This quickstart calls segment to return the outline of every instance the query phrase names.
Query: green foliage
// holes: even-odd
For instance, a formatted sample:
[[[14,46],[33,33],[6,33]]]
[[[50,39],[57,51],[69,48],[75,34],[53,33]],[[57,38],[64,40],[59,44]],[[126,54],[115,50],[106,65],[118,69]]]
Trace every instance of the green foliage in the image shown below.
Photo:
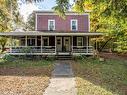
[[[56,0],[56,4],[58,4],[52,8],[57,14],[59,14],[60,17],[65,18],[65,12],[69,10],[70,4],[69,5],[69,0]]]
[[[35,29],[35,16],[36,15],[32,14],[28,17],[26,24],[23,24],[26,26],[24,26],[26,30],[29,30],[34,31]]]
[[[8,32],[13,30],[19,25],[23,22],[22,21],[21,17],[19,13],[17,0],[0,0],[0,32]],[[4,50],[4,48],[7,42],[7,38],[3,37],[0,37],[0,44],[2,47],[2,53]]]
[[[0,63],[3,63],[1,64],[0,65],[0,67],[21,67],[19,68],[24,67],[49,67],[53,65],[54,61],[48,60],[30,60],[22,59],[18,59],[17,56],[15,61],[7,61],[3,60],[1,61],[0,59]]]
[[[99,64],[97,59],[91,59],[91,58],[86,61],[86,60],[79,61],[75,63],[77,64],[73,64],[74,72],[75,70],[75,75],[77,79],[78,95],[92,95],[90,94],[99,95],[126,95],[126,90],[123,89],[127,86],[127,71],[126,67],[127,61],[125,60],[106,60],[102,65],[100,61],[100,63]],[[124,90],[121,90],[122,89]]]
[[[16,58],[14,56],[10,55],[5,55],[3,58],[4,61],[9,62],[15,61]]]
[[[21,52],[26,53],[31,53],[31,47],[27,46],[29,47],[26,47],[22,48]]]
[[[85,60],[87,57],[84,55],[78,55],[80,56],[75,56],[72,58],[76,61],[81,60]]]

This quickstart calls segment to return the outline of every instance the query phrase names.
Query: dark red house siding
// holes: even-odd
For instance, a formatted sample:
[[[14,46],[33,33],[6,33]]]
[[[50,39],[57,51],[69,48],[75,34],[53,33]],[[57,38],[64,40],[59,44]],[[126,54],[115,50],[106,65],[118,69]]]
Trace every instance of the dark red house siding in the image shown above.
[[[54,19],[55,21],[55,30],[58,31],[71,31],[71,19],[77,19],[78,21],[78,31],[83,31],[88,32],[89,30],[89,15],[88,14],[84,15],[68,15],[67,14],[66,19],[63,19],[57,15],[45,15],[41,14],[43,15],[37,15],[37,25],[36,30],[40,31],[44,30],[48,30],[48,19]]]

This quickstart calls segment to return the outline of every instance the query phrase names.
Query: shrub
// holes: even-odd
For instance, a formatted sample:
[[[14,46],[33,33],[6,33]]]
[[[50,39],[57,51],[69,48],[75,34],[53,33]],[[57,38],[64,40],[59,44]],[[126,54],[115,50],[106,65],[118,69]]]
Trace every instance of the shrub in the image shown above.
[[[31,47],[24,47],[21,51],[24,53],[30,53],[31,51]]]
[[[88,58],[84,55],[78,55],[80,56],[75,56],[74,59],[75,61],[87,59]]]
[[[5,55],[3,58],[3,60],[11,62],[15,60],[16,58],[14,56],[10,55]]]

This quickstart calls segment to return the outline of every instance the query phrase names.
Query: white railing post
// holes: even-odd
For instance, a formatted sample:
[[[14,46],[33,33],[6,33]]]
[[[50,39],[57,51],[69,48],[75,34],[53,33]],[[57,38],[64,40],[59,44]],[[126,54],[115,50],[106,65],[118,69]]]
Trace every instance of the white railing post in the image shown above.
[[[25,47],[27,47],[27,36],[25,36]]]

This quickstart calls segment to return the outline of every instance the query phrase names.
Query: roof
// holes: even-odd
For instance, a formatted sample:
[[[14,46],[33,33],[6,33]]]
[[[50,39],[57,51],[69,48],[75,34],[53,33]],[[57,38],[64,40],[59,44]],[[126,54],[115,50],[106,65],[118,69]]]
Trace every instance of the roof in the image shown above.
[[[103,35],[103,33],[91,32],[77,32],[73,31],[69,32],[64,32],[50,31],[43,32],[37,31],[24,31],[22,32],[0,32],[0,36],[40,36],[38,35],[47,36],[99,36]]]
[[[72,11],[69,11],[65,12],[65,15],[88,15],[88,12],[81,13],[79,12]],[[39,10],[41,11],[35,11],[32,13],[39,14],[49,14],[56,15],[57,13],[51,10],[52,11],[45,11]]]

